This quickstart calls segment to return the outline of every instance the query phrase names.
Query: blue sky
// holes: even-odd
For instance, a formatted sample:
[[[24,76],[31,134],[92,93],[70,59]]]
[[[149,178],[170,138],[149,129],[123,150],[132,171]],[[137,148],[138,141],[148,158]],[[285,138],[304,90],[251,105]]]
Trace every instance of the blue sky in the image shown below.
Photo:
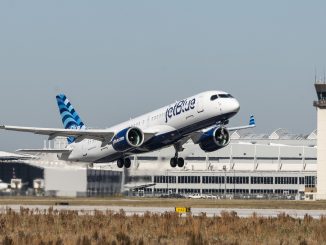
[[[21,1],[5,0],[0,2],[0,122],[5,124],[51,127],[62,127],[56,106],[55,94],[65,92],[87,125],[93,127],[106,127],[202,91],[216,89],[228,91],[240,100],[241,106],[239,115],[231,121],[232,126],[246,123],[250,114],[254,114],[259,125],[255,131],[269,133],[279,127],[288,128],[291,132],[307,134],[316,128],[316,113],[312,105],[315,95],[313,85],[316,66],[319,77],[323,77],[326,61],[325,1],[82,1]],[[0,150],[11,150],[24,147],[42,146],[42,137],[25,134],[0,132]]]

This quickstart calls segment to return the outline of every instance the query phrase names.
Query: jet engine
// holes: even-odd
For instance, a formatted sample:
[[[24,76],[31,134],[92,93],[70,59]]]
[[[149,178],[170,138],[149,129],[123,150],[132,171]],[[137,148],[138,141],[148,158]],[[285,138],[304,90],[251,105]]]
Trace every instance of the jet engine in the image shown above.
[[[203,134],[199,140],[199,145],[202,150],[206,152],[212,152],[218,150],[227,146],[230,142],[230,134],[228,130],[226,128],[222,127],[217,127],[211,129]]]
[[[144,135],[141,129],[134,127],[130,127],[125,129],[124,129],[117,133],[114,137],[112,141],[112,145],[115,150],[119,152],[124,152],[130,150],[134,148],[139,147],[143,144],[144,140]]]

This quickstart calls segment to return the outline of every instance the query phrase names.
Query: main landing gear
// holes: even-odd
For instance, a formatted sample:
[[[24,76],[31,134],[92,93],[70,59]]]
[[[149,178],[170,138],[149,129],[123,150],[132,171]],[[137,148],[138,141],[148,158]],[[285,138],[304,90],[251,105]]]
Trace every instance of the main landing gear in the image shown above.
[[[175,158],[171,158],[170,163],[171,167],[174,168],[177,166],[181,168],[184,167],[184,160],[183,158],[179,158],[173,157]]]
[[[171,157],[170,164],[172,168],[178,167],[177,166],[181,168],[184,167],[185,163],[183,158],[182,157],[178,157],[178,153],[183,151],[185,149],[182,147],[183,143],[184,142],[176,142],[178,143],[174,144],[175,151],[175,155],[172,159]]]
[[[174,168],[177,166],[181,168],[184,167],[184,159],[180,157],[179,159],[178,154],[178,153],[177,151],[174,158],[171,158],[170,163],[171,167]]]
[[[121,158],[117,160],[117,165],[119,168],[123,168],[124,167],[128,169],[128,167],[129,169],[131,165],[131,161],[130,158]]]

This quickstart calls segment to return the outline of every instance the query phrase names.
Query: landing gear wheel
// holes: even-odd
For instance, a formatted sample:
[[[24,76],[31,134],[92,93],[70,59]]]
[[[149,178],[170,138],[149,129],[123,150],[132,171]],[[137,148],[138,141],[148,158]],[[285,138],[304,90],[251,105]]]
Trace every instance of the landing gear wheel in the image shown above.
[[[130,168],[131,164],[131,162],[130,158],[126,158],[124,164],[125,168],[128,168],[126,169]]]
[[[119,159],[118,158],[117,163],[118,168],[123,168],[124,164],[124,159]]]
[[[174,168],[177,166],[177,158],[171,158],[170,163],[171,167]]]
[[[177,161],[178,168],[179,167],[181,168],[184,167],[184,159],[183,158],[178,158]]]

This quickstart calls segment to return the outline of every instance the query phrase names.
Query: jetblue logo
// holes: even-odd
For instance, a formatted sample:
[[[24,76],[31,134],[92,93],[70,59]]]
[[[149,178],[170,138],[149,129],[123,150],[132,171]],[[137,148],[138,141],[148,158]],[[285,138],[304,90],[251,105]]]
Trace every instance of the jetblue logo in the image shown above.
[[[118,143],[125,140],[125,137],[123,136],[119,138],[115,138],[113,141],[114,144]]]
[[[83,128],[80,126],[78,126],[74,124],[70,126],[70,129],[76,130],[80,130]]]
[[[186,112],[195,108],[196,99],[194,98],[188,101],[188,99],[177,102],[174,106],[167,108],[166,113],[166,124],[170,118],[171,119],[174,116],[176,116],[182,113]]]

